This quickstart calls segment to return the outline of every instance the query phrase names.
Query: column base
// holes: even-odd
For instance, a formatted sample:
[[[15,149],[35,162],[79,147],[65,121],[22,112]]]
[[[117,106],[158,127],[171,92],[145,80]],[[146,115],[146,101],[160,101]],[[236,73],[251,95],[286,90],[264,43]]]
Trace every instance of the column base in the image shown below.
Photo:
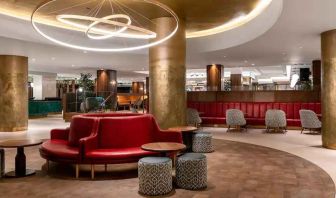
[[[336,144],[324,145],[323,143],[322,147],[327,149],[336,150]]]
[[[28,127],[26,126],[24,127],[0,127],[0,132],[17,132],[24,131],[28,130]]]

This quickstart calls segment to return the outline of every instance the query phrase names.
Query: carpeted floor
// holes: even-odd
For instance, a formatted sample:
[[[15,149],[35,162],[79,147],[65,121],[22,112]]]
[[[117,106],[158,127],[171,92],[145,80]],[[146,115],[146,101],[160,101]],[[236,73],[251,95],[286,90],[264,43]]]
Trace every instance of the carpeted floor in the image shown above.
[[[289,198],[291,197],[314,198],[335,197],[335,186],[328,174],[317,166],[299,157],[280,151],[264,147],[254,145],[223,140],[214,140],[216,152],[207,154],[208,160],[208,188],[202,191],[189,191],[181,189],[176,189],[166,197],[192,197],[196,198],[215,197],[239,198],[250,197],[266,197],[264,198],[281,197]],[[74,167],[70,166],[51,163],[49,174],[46,174],[43,167],[45,162],[39,155],[38,151],[38,147],[26,148],[27,163],[27,167],[39,170],[35,176],[17,179],[0,179],[0,197],[8,198],[35,197],[82,197],[87,198],[95,197],[99,198],[108,197],[128,198],[141,197],[138,193],[138,184],[136,164],[120,165],[109,165],[107,174],[102,167],[98,167],[95,181],[90,179],[89,167],[83,166],[82,165],[80,179],[76,180],[74,177]],[[6,149],[6,171],[13,169],[16,149]]]

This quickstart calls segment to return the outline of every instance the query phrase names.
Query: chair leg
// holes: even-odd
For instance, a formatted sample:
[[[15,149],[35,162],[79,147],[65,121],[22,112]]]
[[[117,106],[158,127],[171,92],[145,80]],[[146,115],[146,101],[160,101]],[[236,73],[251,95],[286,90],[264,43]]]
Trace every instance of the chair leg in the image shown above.
[[[229,133],[230,127],[230,125],[228,125],[227,133],[228,131]]]
[[[76,179],[80,178],[79,177],[79,164],[76,164],[75,169],[76,169],[75,171],[76,173],[75,172],[76,176]]]
[[[107,172],[107,164],[105,164],[105,172]]]
[[[303,133],[304,129],[302,126],[301,135]]]
[[[91,179],[94,179],[95,175],[95,168],[94,164],[91,164]]]
[[[46,171],[49,172],[49,160],[46,160]]]

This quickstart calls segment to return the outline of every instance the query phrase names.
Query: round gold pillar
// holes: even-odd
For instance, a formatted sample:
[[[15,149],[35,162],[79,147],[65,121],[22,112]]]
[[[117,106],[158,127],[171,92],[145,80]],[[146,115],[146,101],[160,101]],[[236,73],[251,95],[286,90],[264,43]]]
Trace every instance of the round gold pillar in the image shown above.
[[[186,81],[186,47],[185,24],[180,22],[178,31],[170,40],[149,49],[149,61],[150,101],[150,113],[154,115],[161,128],[165,129],[170,127],[184,125],[186,124],[186,93],[185,89]],[[154,19],[155,27],[155,31],[157,34],[157,40],[163,37],[174,28],[176,23],[174,19],[169,17],[164,17],[160,18]]]
[[[336,149],[336,129],[335,125],[336,117],[336,30],[333,30],[322,33],[321,37],[322,57],[322,95],[321,99],[322,105],[322,139],[323,147],[331,149]]]
[[[7,55],[0,55],[0,109],[0,132],[7,132],[20,131],[27,130],[28,124],[28,59],[27,57]]]

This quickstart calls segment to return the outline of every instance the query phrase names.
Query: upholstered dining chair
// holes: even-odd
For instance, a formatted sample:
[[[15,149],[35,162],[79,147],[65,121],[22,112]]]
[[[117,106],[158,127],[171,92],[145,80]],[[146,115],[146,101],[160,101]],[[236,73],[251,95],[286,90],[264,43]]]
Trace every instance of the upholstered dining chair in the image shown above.
[[[241,110],[235,109],[228,109],[226,112],[226,123],[228,127],[227,131],[228,131],[229,133],[231,126],[234,127],[240,131],[241,128],[243,128],[247,129],[246,120],[244,116],[244,114]]]
[[[322,126],[321,122],[318,118],[317,114],[313,111],[311,110],[307,110],[303,109],[299,111],[301,124],[302,128],[301,133],[302,134],[304,130],[309,130],[309,132],[315,131],[320,133],[321,132],[321,128]]]
[[[268,109],[265,116],[265,122],[267,133],[268,131],[269,133],[270,129],[274,129],[274,131],[279,131],[280,129],[283,133],[287,132],[287,124],[286,115],[284,111],[280,110],[272,109]]]
[[[190,125],[197,127],[202,123],[202,119],[200,118],[199,113],[196,109],[188,108],[187,109],[187,124]]]

